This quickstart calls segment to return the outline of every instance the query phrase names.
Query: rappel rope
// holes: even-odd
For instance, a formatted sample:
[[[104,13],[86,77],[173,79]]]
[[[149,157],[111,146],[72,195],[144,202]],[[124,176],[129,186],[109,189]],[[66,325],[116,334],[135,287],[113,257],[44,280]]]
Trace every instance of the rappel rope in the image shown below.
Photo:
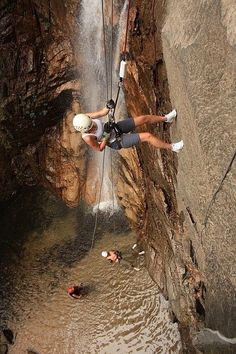
[[[124,49],[123,47],[122,59],[120,65],[119,78],[117,95],[116,96],[114,109],[112,110],[112,114],[108,115],[108,119],[113,123],[115,120],[114,116],[122,84],[124,78],[126,73],[126,54],[128,31],[129,18],[130,6],[130,0],[128,2],[128,7],[126,27]],[[106,45],[105,30],[104,7],[103,0],[101,0],[102,15],[103,33],[103,39],[104,53],[105,59],[104,58],[105,71],[106,85],[106,89],[107,101],[109,96],[108,73],[108,66]],[[105,149],[103,154],[102,169],[102,173],[98,199],[97,208],[95,216],[94,230],[93,231],[92,240],[90,250],[94,247],[95,237],[97,227],[98,219],[98,215],[101,199],[101,194],[103,183],[104,176],[105,156]],[[110,97],[112,97],[112,81],[113,49],[113,1],[111,1],[111,35],[110,58]],[[114,191],[113,184],[112,161],[112,154],[111,156],[111,179],[112,187],[113,209],[114,214]]]
[[[108,71],[107,54],[106,48],[105,31],[105,26],[104,11],[104,7],[103,0],[101,0],[102,19],[103,29],[103,38],[104,56],[105,73],[106,85],[106,99],[108,100],[109,95],[108,90]]]
[[[108,100],[109,94],[108,75],[108,71],[107,52],[106,47],[105,28],[104,5],[103,0],[101,0],[102,21],[103,29],[103,38],[104,58],[105,73],[106,87],[106,100]],[[102,189],[104,176],[105,156],[105,150],[103,151],[102,168],[101,180],[98,197],[97,209],[95,213],[95,219],[94,228],[92,236],[92,240],[90,248],[90,250],[93,248],[94,244],[96,231],[97,227],[98,219],[99,207],[100,209],[101,195]],[[112,7],[113,9],[113,5],[112,3]]]
[[[102,169],[101,184],[100,182],[99,194],[97,208],[95,216],[94,230],[93,231],[92,240],[90,249],[92,249],[94,245],[96,231],[97,227],[98,219],[98,215],[100,204],[101,199],[101,195],[103,183],[104,174],[105,158],[105,149],[103,153]]]
[[[112,0],[111,7],[111,37],[110,54],[110,97],[112,97],[112,77],[113,61],[113,2]]]
[[[127,48],[128,30],[129,23],[130,9],[130,0],[128,2],[127,16],[125,34],[125,40],[122,54],[121,55],[122,61],[121,59],[120,65],[119,76],[118,89],[115,101],[115,106],[112,113],[109,118],[110,121],[113,122],[115,121],[115,112],[117,104],[119,98],[120,90],[122,86],[123,82],[124,77],[125,78],[126,73],[126,69],[127,61],[126,63],[127,57]]]

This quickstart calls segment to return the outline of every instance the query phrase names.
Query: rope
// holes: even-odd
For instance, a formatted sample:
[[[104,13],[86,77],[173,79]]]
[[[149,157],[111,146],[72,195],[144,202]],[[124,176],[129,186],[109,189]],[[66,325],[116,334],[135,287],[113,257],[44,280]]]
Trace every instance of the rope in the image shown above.
[[[127,18],[126,23],[125,36],[125,40],[122,55],[123,55],[123,59],[125,59],[127,55],[127,47],[128,29],[129,24],[130,10],[130,0],[128,2]],[[122,83],[123,79],[122,81],[121,77],[118,83],[118,89],[115,101],[115,105],[114,109],[112,113],[111,119],[114,123],[115,121],[115,113],[118,100]]]
[[[116,109],[119,96],[120,92],[120,87],[121,89],[120,81],[118,84],[118,88],[117,95],[115,101],[115,105],[113,111],[111,115],[111,117],[109,117],[109,120],[113,122],[115,122],[115,113]]]
[[[114,182],[113,170],[112,166],[113,168],[113,160],[112,149],[111,151],[111,160],[110,158],[111,162],[110,169],[111,173],[111,177],[112,191],[112,214],[114,214],[114,185],[113,181]]]
[[[90,250],[93,248],[94,244],[96,231],[97,227],[98,219],[98,215],[101,199],[101,195],[103,182],[104,176],[105,157],[105,149],[103,154],[102,169],[102,173],[100,186],[99,191],[99,195],[98,199],[97,210],[95,216],[95,221],[94,228],[93,232],[91,245]]]
[[[101,0],[102,14],[103,31],[103,41],[104,51],[104,55],[105,59],[104,60],[105,70],[106,86],[106,99],[108,100],[109,95],[108,88],[108,71],[107,54],[106,46],[105,35],[105,28],[104,11],[104,5],[103,0]]]
[[[105,150],[104,150],[102,166],[102,174],[98,200],[97,209],[95,217],[95,221],[90,250],[93,248],[94,244],[98,220],[98,215],[101,198],[101,194],[104,176],[105,156]],[[103,0],[101,0],[102,11],[103,33],[104,57],[105,55],[105,67],[106,81],[107,101],[108,99],[109,90],[108,85],[108,69],[107,56],[105,36],[105,30],[104,9],[104,5]],[[110,82],[111,98],[112,96],[112,72],[113,52],[112,54],[113,46],[113,0],[112,0],[111,15],[111,37],[110,60]],[[126,55],[127,40],[128,34],[128,29],[130,9],[130,0],[128,3],[128,8],[126,28],[125,41],[123,52],[124,55]],[[122,79],[119,80],[118,86],[117,97],[116,95],[115,106],[112,115],[112,119],[114,122],[114,116],[119,96],[120,92],[121,85]],[[111,172],[112,184],[113,209],[113,213],[114,211],[114,201],[113,178],[113,173]],[[111,159],[111,171],[112,171],[112,157]]]
[[[128,2],[127,18],[126,27],[125,40],[124,44],[123,53],[125,56],[126,52],[127,45],[128,31],[129,20],[130,12],[130,0]]]
[[[105,156],[105,149],[103,154],[102,169],[102,173],[100,186],[97,206],[97,210],[95,216],[94,231],[93,229],[92,240],[90,250],[93,248],[95,239],[96,229],[97,231],[98,218],[99,208],[101,200],[101,195],[104,176]],[[106,87],[106,91],[107,99],[108,101],[109,93],[108,72],[107,52],[106,48],[105,31],[104,9],[104,5],[103,0],[101,0],[102,13],[103,33],[103,38],[104,54],[105,60],[104,58],[105,67]],[[110,56],[111,54],[110,61],[110,75],[111,95],[112,93],[112,56],[113,36],[113,2],[112,0],[112,4],[111,17],[112,17],[111,24],[111,45]]]
[[[111,91],[110,97],[112,97],[112,80],[113,58],[113,2],[112,0],[111,7],[111,38],[110,55],[110,93]]]

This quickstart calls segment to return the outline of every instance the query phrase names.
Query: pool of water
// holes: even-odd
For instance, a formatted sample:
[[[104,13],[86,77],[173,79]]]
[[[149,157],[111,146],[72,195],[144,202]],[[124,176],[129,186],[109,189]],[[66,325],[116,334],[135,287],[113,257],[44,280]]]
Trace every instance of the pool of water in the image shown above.
[[[48,192],[31,190],[23,193],[6,206],[1,206],[0,226],[1,230],[1,247],[0,251],[1,267],[0,291],[2,300],[0,305],[1,327],[9,327],[16,336],[14,345],[9,345],[9,353],[16,354],[26,353],[29,349],[41,354],[114,353],[181,353],[181,346],[177,324],[170,321],[168,304],[159,294],[156,286],[150,278],[144,266],[144,256],[139,256],[131,249],[135,241],[135,236],[120,216],[99,216],[100,221],[97,229],[94,247],[90,249],[94,223],[94,217],[90,214],[85,214],[82,208],[69,209]],[[88,294],[79,300],[67,296],[66,287],[82,282],[88,287]],[[120,264],[111,264],[101,256],[101,250],[118,249],[122,252],[124,259]],[[137,266],[141,269],[137,272],[133,266]]]

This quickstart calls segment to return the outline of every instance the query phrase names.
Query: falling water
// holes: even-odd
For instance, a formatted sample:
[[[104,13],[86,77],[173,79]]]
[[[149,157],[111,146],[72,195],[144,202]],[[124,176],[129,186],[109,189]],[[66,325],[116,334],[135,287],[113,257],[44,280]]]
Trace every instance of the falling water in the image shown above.
[[[119,46],[120,40],[120,29],[126,13],[127,2],[126,1],[121,12],[119,14],[119,5],[114,1],[113,16],[113,29],[112,31],[111,12],[112,14],[111,2],[104,1],[104,32],[103,29],[103,18],[101,1],[95,0],[83,0],[79,20],[80,25],[79,30],[80,66],[82,74],[81,79],[83,100],[82,104],[84,111],[89,112],[99,110],[105,106],[106,101],[112,97],[115,100],[118,78],[117,70],[119,66],[120,52]],[[113,152],[107,148],[106,151],[102,153],[97,152],[93,153],[89,162],[88,171],[88,181],[92,180],[94,185],[98,185],[97,192],[97,202],[99,202],[99,209],[111,209],[113,210],[118,208],[114,192],[114,183],[112,169]],[[121,93],[116,112],[116,119],[119,120],[120,116],[125,113],[123,93]],[[100,195],[101,182],[102,184],[101,197]],[[105,163],[103,168],[103,158]],[[105,48],[104,45],[104,37],[105,39]],[[111,61],[112,63],[112,71],[111,68]]]

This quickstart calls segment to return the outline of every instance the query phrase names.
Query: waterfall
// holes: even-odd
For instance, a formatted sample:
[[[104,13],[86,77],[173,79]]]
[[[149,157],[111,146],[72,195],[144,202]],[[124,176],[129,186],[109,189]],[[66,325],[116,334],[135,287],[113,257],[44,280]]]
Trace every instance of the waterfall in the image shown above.
[[[108,86],[108,95],[110,95],[112,90],[112,98],[115,99],[117,90],[118,76],[118,70],[120,58],[120,47],[119,49],[121,23],[124,17],[127,4],[126,0],[120,13],[118,4],[114,2],[113,15],[113,51],[112,56],[111,53],[111,1],[104,1],[104,13],[106,50],[106,54],[108,71],[108,76],[106,81],[106,73],[104,43],[102,7],[101,0],[82,0],[79,21],[79,61],[81,72],[81,84],[82,100],[81,105],[84,112],[90,112],[102,109],[107,101],[107,79],[110,86],[110,75],[111,55],[113,60],[112,79],[112,89]],[[115,172],[111,173],[111,163],[113,152],[107,147],[103,153],[93,152],[89,161],[87,180],[91,191],[97,194],[97,202],[98,204],[99,191],[101,187],[101,179],[103,179],[99,209],[112,210],[117,209],[118,207],[114,192],[113,181],[111,177]],[[116,119],[119,120],[119,116],[125,112],[123,94],[121,92],[116,111]],[[104,167],[104,172],[103,169],[103,154],[105,154]]]

